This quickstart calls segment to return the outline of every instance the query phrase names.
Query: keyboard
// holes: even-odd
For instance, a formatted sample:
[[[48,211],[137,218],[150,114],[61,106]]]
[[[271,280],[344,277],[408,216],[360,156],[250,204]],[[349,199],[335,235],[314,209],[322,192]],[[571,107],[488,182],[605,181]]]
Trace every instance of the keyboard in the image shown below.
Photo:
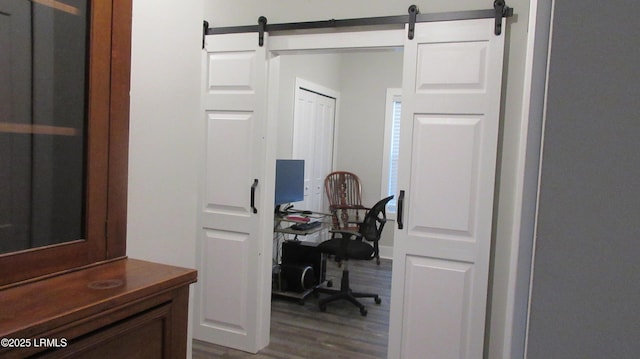
[[[303,223],[299,223],[295,224],[290,227],[289,228],[293,230],[304,231],[312,229],[317,227],[321,225],[323,223],[319,221],[315,221],[313,222]]]

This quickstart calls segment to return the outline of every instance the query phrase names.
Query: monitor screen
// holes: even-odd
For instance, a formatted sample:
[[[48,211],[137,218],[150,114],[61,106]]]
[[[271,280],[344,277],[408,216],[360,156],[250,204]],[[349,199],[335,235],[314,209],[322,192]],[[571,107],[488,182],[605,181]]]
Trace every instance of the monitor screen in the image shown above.
[[[304,200],[304,160],[276,159],[276,166],[275,191],[275,205],[279,205],[287,203],[302,201]]]

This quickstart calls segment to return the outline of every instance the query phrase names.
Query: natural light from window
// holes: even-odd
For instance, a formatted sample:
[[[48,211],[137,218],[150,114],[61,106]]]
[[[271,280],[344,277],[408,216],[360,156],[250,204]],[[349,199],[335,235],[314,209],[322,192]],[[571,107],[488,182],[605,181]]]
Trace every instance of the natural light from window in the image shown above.
[[[397,184],[398,162],[400,131],[401,107],[401,89],[395,88],[387,89],[386,101],[385,122],[384,149],[382,178],[381,180],[382,186],[381,190],[383,198],[392,195],[397,196]],[[387,210],[393,219],[395,216],[397,203],[395,197],[387,204]]]

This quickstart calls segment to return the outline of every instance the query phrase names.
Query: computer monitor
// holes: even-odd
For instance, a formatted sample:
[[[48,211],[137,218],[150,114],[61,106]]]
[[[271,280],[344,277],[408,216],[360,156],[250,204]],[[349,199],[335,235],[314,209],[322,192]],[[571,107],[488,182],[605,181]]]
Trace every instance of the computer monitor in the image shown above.
[[[283,204],[301,201],[304,201],[304,160],[280,159],[276,159],[276,166],[275,191],[275,205],[279,206]]]

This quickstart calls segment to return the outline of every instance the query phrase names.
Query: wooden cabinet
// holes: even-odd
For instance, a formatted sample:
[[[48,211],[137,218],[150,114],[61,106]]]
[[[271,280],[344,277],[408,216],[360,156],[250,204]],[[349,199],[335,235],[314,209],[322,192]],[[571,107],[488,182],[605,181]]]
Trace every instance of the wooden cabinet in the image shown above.
[[[196,281],[196,271],[192,270],[131,259],[120,259],[7,289],[0,292],[0,338],[11,339],[10,343],[4,342],[0,349],[1,358],[184,358],[186,354],[189,290],[188,285]]]
[[[13,54],[3,49],[21,49],[24,56],[9,58],[9,63],[19,64],[0,74],[13,80],[0,97],[0,151],[7,159],[26,148],[36,148],[47,156],[21,156],[36,162],[0,160],[0,173],[9,174],[0,178],[0,345],[0,358],[182,358],[186,356],[189,294],[189,284],[196,282],[196,271],[126,258],[128,138],[132,0],[91,0],[63,4],[47,1],[0,2],[0,12],[14,16],[3,38],[2,63]],[[13,100],[19,93],[49,95],[64,111],[49,111],[41,97],[25,99],[26,108],[35,108],[31,117],[3,109],[16,107]],[[46,86],[39,79],[66,84],[68,79],[51,79],[51,74],[66,75],[68,67],[86,75],[86,79],[65,88]],[[87,47],[70,63],[69,50],[86,39]],[[84,87],[86,91],[73,102],[67,101],[68,87],[79,91]],[[80,115],[78,123],[66,124],[71,110]],[[54,49],[48,57],[38,57],[42,48]],[[53,65],[64,63],[66,67],[45,66],[44,73],[38,72],[48,60]],[[68,40],[67,33],[79,35],[82,41]],[[45,112],[54,114],[45,120],[36,114]],[[73,202],[72,211],[58,205]],[[27,141],[34,138],[43,141],[41,146]],[[14,186],[26,194],[15,196]],[[61,166],[75,161],[83,166]],[[43,166],[44,170],[34,172],[35,165]],[[31,61],[31,49],[39,61]],[[71,188],[73,196],[60,189]],[[71,217],[56,216],[73,212]],[[23,77],[16,77],[23,67]],[[69,172],[76,173],[71,182]]]

